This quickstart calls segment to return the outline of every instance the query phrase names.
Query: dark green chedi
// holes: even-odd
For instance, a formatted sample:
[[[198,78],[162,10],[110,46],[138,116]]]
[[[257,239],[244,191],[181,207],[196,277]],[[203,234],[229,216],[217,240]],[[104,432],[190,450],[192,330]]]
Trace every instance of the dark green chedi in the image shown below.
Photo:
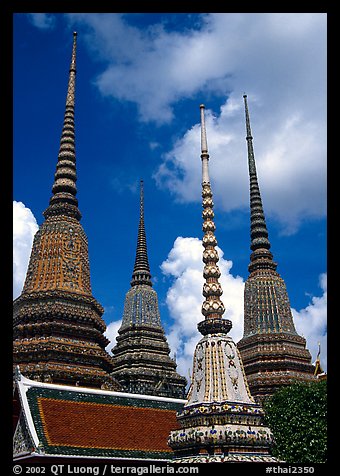
[[[246,94],[244,97],[246,122],[250,192],[251,232],[251,251],[249,270],[249,276],[245,283],[244,296],[244,335],[237,345],[240,351],[251,392],[257,401],[261,402],[283,385],[287,385],[295,381],[302,381],[315,380],[313,367],[310,353],[306,347],[306,340],[296,332],[285,282],[276,270],[278,264],[273,261],[268,235],[257,176]]]

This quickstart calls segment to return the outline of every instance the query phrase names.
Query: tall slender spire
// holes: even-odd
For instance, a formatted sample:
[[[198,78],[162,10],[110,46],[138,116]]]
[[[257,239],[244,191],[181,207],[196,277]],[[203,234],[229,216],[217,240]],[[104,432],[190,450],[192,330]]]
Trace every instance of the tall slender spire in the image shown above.
[[[113,368],[112,359],[105,349],[109,342],[104,334],[106,326],[102,316],[104,309],[93,297],[91,289],[87,237],[80,222],[80,214],[76,197],[76,176],[74,134],[74,115],[76,60],[76,33],[74,33],[64,121],[57,166],[49,207],[44,212],[45,220],[35,235],[25,282],[22,293],[14,302],[13,325],[13,361],[20,366],[21,372],[27,377],[42,381],[48,381],[94,387],[102,387],[118,390],[121,386],[109,375]]]
[[[138,232],[137,242],[136,255],[133,273],[132,275],[131,286],[135,286],[140,284],[144,284],[152,286],[150,269],[148,260],[145,228],[144,221],[144,194],[143,179],[140,182],[140,212]]]
[[[213,198],[210,183],[208,162],[209,158],[206,133],[204,112],[205,106],[200,104],[201,126],[201,149],[202,171],[202,199],[203,213],[202,211],[203,224],[202,228],[204,232],[203,243],[204,250],[203,254],[204,270],[203,274],[205,281],[203,288],[203,295],[205,299],[202,306],[202,313],[205,317],[205,321],[199,323],[198,328],[203,335],[213,332],[221,332],[223,326],[224,332],[228,332],[232,326],[231,321],[224,319],[222,322],[222,316],[225,311],[224,305],[220,298],[223,292],[220,284],[218,280],[221,274],[217,263],[219,260],[218,254],[216,249],[217,241],[214,233],[216,228],[214,223]]]
[[[158,297],[156,292],[152,287],[151,277],[148,260],[144,219],[144,195],[143,180],[140,184],[140,212],[135,263],[131,283],[131,287],[126,294],[122,322],[116,339],[117,343],[112,350],[114,367],[112,375],[120,384],[125,391],[133,393],[183,398],[185,394],[186,379],[176,372],[176,363],[170,356],[170,350],[161,321],[158,303]]]
[[[75,136],[74,119],[75,97],[76,59],[76,47],[77,33],[73,32],[73,44],[71,60],[69,72],[69,77],[64,118],[64,123],[60,143],[57,166],[52,191],[53,195],[50,200],[49,206],[43,213],[46,218],[57,215],[66,215],[80,220],[81,214],[78,208],[78,201],[76,197],[77,190],[76,185],[77,178],[76,171]]]
[[[268,452],[273,440],[270,429],[264,426],[262,409],[254,401],[245,378],[242,361],[236,345],[228,334],[232,325],[231,321],[221,318],[226,309],[220,299],[222,289],[218,279],[221,274],[217,264],[219,258],[216,248],[217,243],[214,233],[215,229],[212,194],[210,184],[208,162],[209,158],[205,126],[204,105],[201,105],[201,140],[203,219],[203,248],[204,275],[203,295],[205,299],[202,306],[202,313],[206,319],[198,324],[198,329],[203,336],[196,346],[193,359],[193,368],[191,384],[183,410],[176,415],[181,429],[170,432],[168,440],[169,446],[175,451],[175,461],[184,463],[217,462],[251,462],[274,461]]]
[[[251,263],[249,266],[249,270],[269,268],[275,270],[277,265],[273,260],[272,254],[269,250],[271,246],[268,237],[268,233],[263,209],[260,191],[257,176],[253,145],[253,139],[251,131],[250,121],[246,94],[243,95],[245,105],[246,127],[247,137],[246,135],[248,154],[248,160],[250,184],[250,200],[251,222],[251,245],[250,247],[253,252],[251,256]]]
[[[244,294],[244,332],[243,337],[237,344],[240,351],[251,391],[255,398],[260,402],[278,388],[295,380],[311,380],[313,368],[309,351],[305,347],[306,343],[305,339],[299,336],[296,332],[285,282],[276,271],[277,265],[273,260],[273,254],[269,251],[270,246],[258,182],[253,147],[247,99],[247,95],[243,94],[245,110],[250,189],[251,235],[251,251],[249,270],[249,276],[245,283]]]

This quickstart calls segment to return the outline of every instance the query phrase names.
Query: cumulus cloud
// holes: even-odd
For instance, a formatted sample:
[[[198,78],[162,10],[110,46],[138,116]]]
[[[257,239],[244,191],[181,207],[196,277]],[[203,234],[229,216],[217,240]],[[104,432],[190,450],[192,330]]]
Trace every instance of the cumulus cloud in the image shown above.
[[[119,321],[112,321],[112,322],[108,324],[107,328],[104,334],[110,341],[110,343],[106,346],[106,350],[111,356],[111,352],[112,348],[116,345],[116,338],[118,334],[118,331],[121,326],[122,322],[122,320],[117,320]]]
[[[174,321],[168,332],[167,338],[171,349],[175,353],[179,371],[183,376],[189,377],[195,346],[202,336],[197,329],[197,324],[204,319],[201,310],[203,299],[202,293],[203,283],[202,241],[194,237],[178,237],[175,241],[173,247],[169,253],[167,258],[161,265],[161,269],[164,275],[172,281],[168,291],[166,301],[170,314]],[[230,333],[235,342],[241,338],[243,333],[243,279],[230,273],[232,262],[224,259],[222,250],[217,247],[220,259],[218,264],[221,272],[220,282],[224,291],[222,297],[226,310],[224,317],[229,318],[233,323],[233,327]]]
[[[253,127],[254,145],[258,177],[266,215],[279,221],[283,233],[289,234],[295,232],[302,221],[311,218],[321,217],[325,214],[326,200],[326,166],[325,143],[321,140],[317,122],[309,121],[303,113],[296,114],[278,119],[276,130],[271,132],[271,117],[266,115]],[[222,107],[217,115],[207,108],[206,115],[206,124],[210,157],[210,175],[213,186],[216,204],[225,211],[248,209],[249,199],[249,186],[244,117],[243,103],[240,98],[236,104],[233,94]],[[199,199],[200,176],[201,172],[199,159],[200,129],[197,123],[175,143],[172,150],[163,155],[163,161],[154,175],[159,186],[166,187],[173,192],[179,201],[192,202]],[[260,107],[256,100],[252,102],[251,96],[247,103],[258,115]]]
[[[13,299],[17,298],[20,294],[22,290],[26,274],[34,236],[38,229],[39,228],[36,220],[30,209],[25,206],[22,202],[13,201]]]
[[[166,301],[173,323],[168,332],[167,337],[171,350],[176,356],[179,372],[187,378],[191,373],[194,351],[197,343],[202,337],[197,328],[197,324],[204,319],[201,313],[201,308],[203,301],[202,291],[203,285],[202,241],[193,237],[178,237],[175,241],[173,247],[161,267],[163,274],[171,280],[167,294]],[[292,310],[295,325],[298,333],[306,338],[307,346],[315,360],[318,349],[318,343],[321,342],[321,362],[323,369],[327,371],[327,330],[326,326],[327,306],[327,274],[321,274],[320,283],[323,293],[322,297],[312,297],[310,305],[300,311]],[[243,337],[244,302],[244,281],[241,277],[232,275],[232,261],[223,258],[223,251],[217,247],[220,258],[219,265],[221,272],[220,282],[223,290],[222,300],[226,309],[224,316],[232,321],[233,325],[230,335],[236,343]]]
[[[305,337],[307,342],[307,346],[312,355],[314,361],[318,353],[319,343],[321,348],[321,365],[324,371],[327,371],[327,273],[320,274],[319,284],[322,291],[322,295],[318,297],[316,296],[312,297],[310,304],[305,308],[299,311],[292,309],[297,332]]]
[[[219,57],[223,52],[219,48],[219,54],[213,54],[214,61],[212,65],[214,72],[207,74],[206,69],[202,67],[202,56],[206,49],[211,50],[211,40],[208,33],[204,30],[169,31],[161,23],[140,29],[128,23],[134,15],[104,14],[72,14],[67,17],[71,23],[79,23],[87,28],[87,43],[92,53],[107,63],[105,70],[97,77],[95,82],[101,93],[105,96],[136,103],[141,121],[154,121],[160,124],[170,122],[174,117],[173,104],[182,98],[191,96],[204,85],[212,84],[212,80],[215,76],[220,79]]]
[[[179,31],[168,28],[166,23],[138,26],[135,14],[76,14],[66,15],[69,22],[83,28],[85,41],[94,58],[101,61],[104,70],[93,81],[103,96],[135,104],[141,121],[159,124],[171,123],[176,117],[176,106],[182,100],[201,98],[209,110],[209,97],[220,98],[221,108],[212,115],[207,123],[209,148],[212,159],[211,168],[216,204],[227,211],[242,209],[248,203],[245,131],[242,95],[244,91],[248,93],[259,179],[267,216],[271,215],[278,220],[284,233],[294,233],[304,219],[325,216],[326,209],[326,14],[314,13],[215,13],[196,15],[198,22]],[[181,201],[194,201],[198,199],[199,149],[199,133],[197,123],[185,133],[162,158],[162,162],[154,175],[159,186],[167,188]],[[197,119],[199,114],[197,102]]]

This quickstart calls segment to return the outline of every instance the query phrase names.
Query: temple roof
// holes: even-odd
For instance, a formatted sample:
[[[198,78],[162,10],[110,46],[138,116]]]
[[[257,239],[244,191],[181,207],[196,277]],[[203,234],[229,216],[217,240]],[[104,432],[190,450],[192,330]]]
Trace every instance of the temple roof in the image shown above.
[[[18,373],[16,384],[22,410],[22,416],[18,422],[14,442],[14,459],[30,456],[87,457],[94,458],[121,459],[171,460],[173,452],[166,443],[170,431],[178,428],[176,412],[183,407],[184,400],[101,390],[37,382],[28,379]]]

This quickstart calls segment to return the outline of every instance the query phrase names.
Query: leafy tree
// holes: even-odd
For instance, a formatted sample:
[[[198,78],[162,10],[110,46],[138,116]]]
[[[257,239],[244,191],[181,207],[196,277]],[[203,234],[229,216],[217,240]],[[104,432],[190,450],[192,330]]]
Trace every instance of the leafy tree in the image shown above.
[[[327,429],[327,382],[324,380],[310,383],[296,383],[280,389],[276,392],[264,402],[263,406],[265,413],[266,424],[270,427],[274,436],[275,443],[272,454],[282,461],[289,463],[321,463],[326,461]]]

